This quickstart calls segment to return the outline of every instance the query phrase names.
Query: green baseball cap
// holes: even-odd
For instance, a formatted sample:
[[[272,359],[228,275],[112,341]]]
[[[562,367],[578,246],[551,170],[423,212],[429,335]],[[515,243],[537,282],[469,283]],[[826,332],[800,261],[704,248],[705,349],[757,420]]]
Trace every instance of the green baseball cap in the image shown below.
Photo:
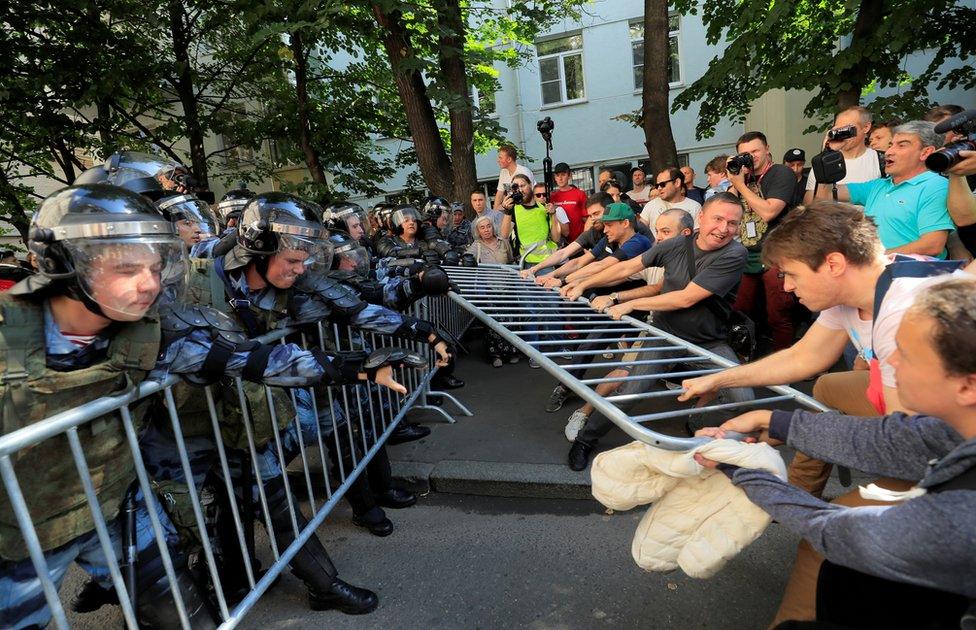
[[[631,221],[635,216],[630,206],[625,203],[619,202],[608,205],[604,212],[602,219],[603,222],[618,221]]]

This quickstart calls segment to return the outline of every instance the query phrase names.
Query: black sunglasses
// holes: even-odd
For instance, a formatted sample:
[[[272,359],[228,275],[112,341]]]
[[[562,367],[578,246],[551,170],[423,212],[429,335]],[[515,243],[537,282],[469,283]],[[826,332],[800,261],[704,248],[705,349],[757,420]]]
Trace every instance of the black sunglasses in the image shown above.
[[[675,178],[671,178],[673,179],[669,179],[662,182],[658,182],[655,184],[656,188],[661,188],[665,187],[668,183],[675,181]]]

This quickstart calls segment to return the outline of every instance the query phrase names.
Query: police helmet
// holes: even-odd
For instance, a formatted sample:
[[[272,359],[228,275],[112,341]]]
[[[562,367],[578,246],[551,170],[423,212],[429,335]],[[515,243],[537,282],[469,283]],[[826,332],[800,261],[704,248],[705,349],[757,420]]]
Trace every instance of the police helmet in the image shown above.
[[[233,227],[229,225],[229,222],[238,220],[241,214],[242,209],[249,201],[255,197],[255,192],[248,189],[242,182],[238,188],[227,192],[216,205],[216,214],[222,228]]]
[[[164,216],[173,223],[181,240],[189,247],[198,242],[217,234],[216,220],[208,204],[191,194],[177,194],[165,197],[157,202],[157,207],[162,211]]]
[[[416,208],[410,205],[400,205],[392,213],[389,220],[393,233],[398,236],[403,235],[403,225],[406,220],[413,220],[419,229],[421,220]]]
[[[238,227],[236,244],[225,260],[225,268],[229,270],[244,266],[254,258],[265,259],[284,250],[300,250],[307,254],[305,267],[318,266],[329,269],[332,251],[328,238],[329,233],[322,223],[322,210],[317,204],[283,192],[271,192],[257,195],[243,208]]]
[[[332,269],[351,272],[364,278],[368,276],[370,268],[370,255],[360,242],[349,234],[341,231],[332,231],[329,240],[333,248]]]
[[[15,293],[28,294],[45,287],[63,286],[71,296],[83,302],[89,310],[112,320],[135,321],[151,313],[163,295],[168,299],[178,299],[185,284],[188,266],[185,250],[172,225],[149,200],[124,188],[100,184],[70,186],[56,192],[43,201],[31,222],[28,248],[37,257],[38,273],[11,290]]]
[[[108,184],[122,187],[155,200],[161,197],[168,191],[178,191],[181,187],[185,190],[194,187],[196,183],[185,166],[172,159],[134,151],[115,152],[103,164],[94,166],[83,173],[75,180],[74,184]]]
[[[451,205],[444,197],[433,196],[426,199],[422,206],[421,215],[424,221],[430,221],[433,225],[442,214],[451,212]]]
[[[350,202],[341,202],[328,205],[323,212],[323,222],[330,231],[340,231],[348,233],[352,238],[357,239],[365,238],[368,234],[370,224],[366,213],[360,205]]]

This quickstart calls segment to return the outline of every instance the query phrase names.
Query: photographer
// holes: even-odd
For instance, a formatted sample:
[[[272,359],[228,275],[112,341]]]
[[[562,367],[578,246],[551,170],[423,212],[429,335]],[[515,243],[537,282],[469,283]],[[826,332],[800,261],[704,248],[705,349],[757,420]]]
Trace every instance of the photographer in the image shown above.
[[[824,150],[839,151],[843,156],[847,175],[837,183],[842,184],[864,182],[883,177],[883,153],[868,148],[865,141],[866,135],[871,131],[872,115],[865,107],[857,106],[843,110],[836,115],[833,127],[826,133],[824,141]],[[806,191],[803,200],[807,205],[814,200],[817,183],[815,173],[811,169],[806,184]],[[820,184],[825,188],[830,188],[829,184]]]
[[[766,235],[789,210],[796,182],[794,172],[786,166],[773,163],[766,137],[762,132],[748,132],[739,138],[735,149],[740,153],[728,160],[726,176],[745,207],[745,211],[739,230],[739,241],[748,248],[748,262],[738,293],[734,308],[750,316],[757,321],[763,304],[767,323],[772,335],[774,349],[778,350],[791,346],[794,340],[794,326],[792,314],[796,299],[783,289],[783,282],[778,269],[764,267],[760,259],[762,245]]]
[[[533,192],[532,183],[528,177],[519,174],[512,177],[512,183],[515,188],[507,193],[502,201],[502,210],[505,215],[502,221],[501,234],[510,234],[514,228],[517,240],[519,259],[536,243],[542,244],[526,257],[526,262],[534,264],[543,260],[557,249],[557,244],[562,237],[562,228],[565,224],[568,232],[568,218],[562,213],[564,224],[557,217],[557,208],[551,203],[547,205],[542,202],[545,196],[544,189],[537,197]]]
[[[838,200],[864,206],[865,214],[877,222],[879,235],[887,253],[918,254],[945,258],[947,237],[954,226],[949,216],[946,204],[948,184],[946,179],[927,169],[925,161],[942,143],[942,136],[934,132],[934,123],[923,121],[911,121],[895,128],[893,144],[885,154],[887,176],[869,182],[838,185]],[[824,187],[817,191],[817,198],[829,198],[832,193]]]
[[[963,244],[972,255],[976,255],[976,197],[968,182],[967,177],[976,175],[976,151],[964,151],[959,152],[962,160],[947,171],[949,187],[947,202],[947,208],[951,218],[957,227],[957,232]]]

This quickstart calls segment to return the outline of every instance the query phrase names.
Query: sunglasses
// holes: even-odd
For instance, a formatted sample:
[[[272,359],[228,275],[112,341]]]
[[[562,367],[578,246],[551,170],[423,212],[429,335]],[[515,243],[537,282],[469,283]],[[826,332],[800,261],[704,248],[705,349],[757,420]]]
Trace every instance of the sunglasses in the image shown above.
[[[656,188],[660,189],[664,187],[675,180],[674,178],[670,179],[669,179],[662,182],[658,182],[655,184]]]
[[[535,197],[540,199],[545,198],[546,194],[547,193],[541,192],[543,193],[535,193]]]

